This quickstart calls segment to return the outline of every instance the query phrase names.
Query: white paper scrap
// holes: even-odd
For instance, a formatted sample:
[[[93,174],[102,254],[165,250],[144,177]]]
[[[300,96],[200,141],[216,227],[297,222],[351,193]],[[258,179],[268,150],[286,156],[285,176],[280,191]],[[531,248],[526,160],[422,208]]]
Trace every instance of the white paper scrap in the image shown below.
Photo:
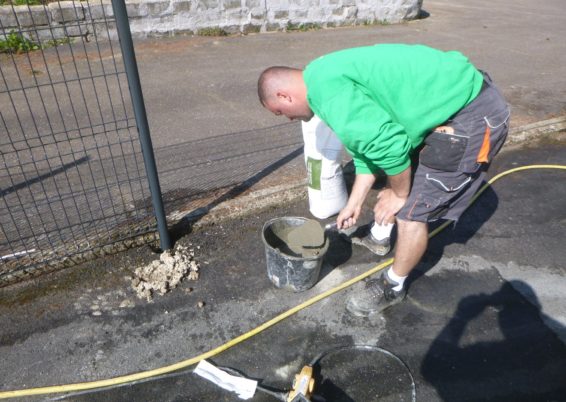
[[[227,390],[237,393],[240,399],[249,399],[254,396],[257,386],[257,381],[252,380],[229,374],[209,363],[205,360],[201,360],[195,369],[194,373],[206,379]]]

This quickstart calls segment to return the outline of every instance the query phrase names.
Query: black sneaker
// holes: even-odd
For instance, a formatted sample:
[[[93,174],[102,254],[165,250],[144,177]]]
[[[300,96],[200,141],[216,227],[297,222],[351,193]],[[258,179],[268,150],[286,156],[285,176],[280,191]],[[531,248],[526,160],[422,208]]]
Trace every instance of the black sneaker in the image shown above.
[[[393,305],[398,303],[404,299],[406,292],[404,288],[399,291],[392,290],[397,284],[391,281],[384,271],[379,278],[367,281],[364,289],[353,295],[349,298],[346,305],[346,309],[352,314],[359,317],[367,317],[372,314],[378,313]]]
[[[390,237],[381,240],[377,240],[372,234],[371,231],[372,223],[365,225],[361,226],[353,233],[349,236],[348,240],[353,244],[360,245],[365,247],[375,254],[379,256],[384,256],[388,254],[391,249]]]

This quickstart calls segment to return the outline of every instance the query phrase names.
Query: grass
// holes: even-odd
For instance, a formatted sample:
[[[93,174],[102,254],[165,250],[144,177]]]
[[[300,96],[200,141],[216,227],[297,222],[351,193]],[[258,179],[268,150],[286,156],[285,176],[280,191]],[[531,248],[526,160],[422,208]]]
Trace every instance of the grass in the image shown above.
[[[286,31],[297,31],[304,32],[323,29],[321,25],[316,23],[299,23],[295,24],[290,22],[288,22],[286,27]]]
[[[209,28],[204,28],[200,29],[197,31],[197,35],[202,36],[228,36],[227,32],[221,28],[217,27],[213,27]]]
[[[385,20],[365,20],[363,23],[364,26],[368,26],[385,25],[391,25],[391,23]]]
[[[43,0],[0,0],[0,6],[5,5],[13,5],[17,6],[22,5],[36,5],[47,4],[47,1]]]

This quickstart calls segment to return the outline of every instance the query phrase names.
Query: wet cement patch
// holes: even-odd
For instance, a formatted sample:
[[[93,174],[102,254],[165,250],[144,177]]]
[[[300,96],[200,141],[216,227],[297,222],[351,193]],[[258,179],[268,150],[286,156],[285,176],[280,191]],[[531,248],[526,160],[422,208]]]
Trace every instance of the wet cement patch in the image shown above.
[[[308,219],[292,217],[281,217],[272,222],[266,230],[265,237],[268,244],[287,256],[303,258],[310,258],[320,256],[325,249],[326,241],[324,230],[319,222],[312,219]]]
[[[295,292],[302,292],[311,288],[318,282],[324,257],[329,247],[329,243],[321,226],[317,221],[300,217],[282,217],[268,220],[263,227],[262,239],[265,245],[265,254],[267,271],[269,279],[277,288]]]
[[[297,253],[303,254],[311,250],[321,250],[325,243],[324,231],[319,222],[309,219],[303,224],[292,229],[289,233],[286,240],[287,243],[292,250]]]

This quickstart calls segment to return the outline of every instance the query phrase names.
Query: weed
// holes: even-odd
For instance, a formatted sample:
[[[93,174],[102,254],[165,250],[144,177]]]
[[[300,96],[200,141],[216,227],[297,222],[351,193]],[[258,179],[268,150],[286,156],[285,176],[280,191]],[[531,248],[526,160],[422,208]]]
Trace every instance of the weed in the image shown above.
[[[260,25],[246,24],[243,28],[243,34],[257,33],[261,32],[261,27]]]
[[[298,31],[303,32],[322,29],[322,25],[315,23],[298,23],[294,24],[289,21],[287,24],[286,29],[288,31]]]
[[[197,31],[197,35],[202,36],[228,36],[227,32],[221,28],[217,27],[212,27],[208,28],[204,28],[200,29]]]
[[[51,47],[55,47],[60,45],[69,44],[73,43],[74,39],[66,37],[67,38],[49,40],[42,45],[43,49]]]
[[[363,23],[364,26],[374,26],[379,25],[386,26],[392,24],[388,21],[383,19],[384,20],[377,20],[379,19],[373,20],[365,20]]]
[[[0,6],[5,5],[12,5],[16,6],[23,5],[39,5],[47,3],[45,2],[47,1],[37,0],[0,0]]]
[[[12,31],[6,35],[4,40],[0,39],[0,53],[21,53],[39,49],[40,47],[39,45],[26,38],[22,34]]]
[[[21,34],[13,31],[6,35],[5,40],[0,39],[0,53],[23,53],[41,49],[45,49],[65,44],[69,44],[73,42],[73,38],[67,38],[48,40],[40,45],[28,39]]]

